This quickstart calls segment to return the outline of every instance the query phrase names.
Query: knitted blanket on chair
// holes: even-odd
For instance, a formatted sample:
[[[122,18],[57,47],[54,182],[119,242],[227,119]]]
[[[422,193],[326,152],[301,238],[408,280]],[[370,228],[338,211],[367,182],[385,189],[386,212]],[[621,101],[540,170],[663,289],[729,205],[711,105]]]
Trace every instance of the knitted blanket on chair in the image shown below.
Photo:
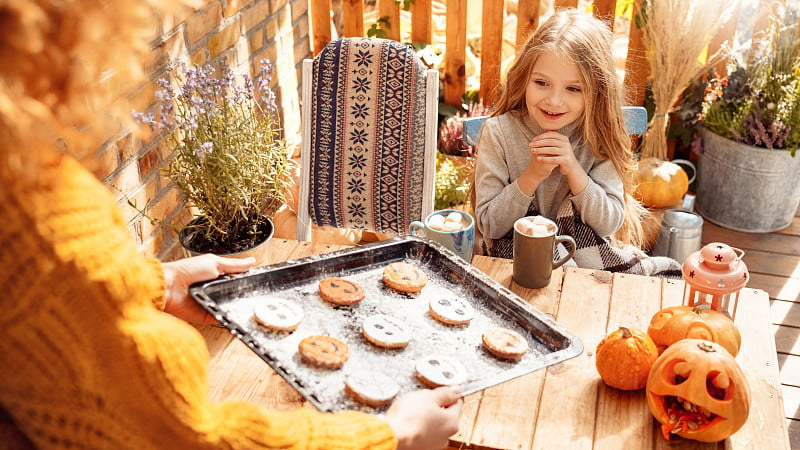
[[[576,249],[571,261],[566,264],[574,263],[577,267],[658,277],[682,279],[681,265],[672,258],[657,256],[650,256],[637,247],[630,245],[614,245],[606,238],[599,235],[589,226],[582,221],[570,199],[566,199],[559,207],[555,221],[558,227],[558,235],[570,235],[576,241]],[[491,246],[487,249],[490,256],[506,258],[513,258],[513,229],[502,238],[492,241]],[[538,211],[532,204],[528,211],[527,216],[539,215]],[[556,251],[560,255],[566,255],[567,251],[560,243]]]

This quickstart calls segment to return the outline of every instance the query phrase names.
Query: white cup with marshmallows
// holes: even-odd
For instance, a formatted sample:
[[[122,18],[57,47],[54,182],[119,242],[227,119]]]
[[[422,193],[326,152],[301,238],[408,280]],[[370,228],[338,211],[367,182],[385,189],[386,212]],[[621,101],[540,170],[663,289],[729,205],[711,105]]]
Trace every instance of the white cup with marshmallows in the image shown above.
[[[417,221],[411,222],[409,230],[411,235],[420,236],[432,241],[438,242],[468,262],[471,261],[474,244],[474,218],[464,211],[452,209],[446,209],[433,212],[426,217],[424,222]]]

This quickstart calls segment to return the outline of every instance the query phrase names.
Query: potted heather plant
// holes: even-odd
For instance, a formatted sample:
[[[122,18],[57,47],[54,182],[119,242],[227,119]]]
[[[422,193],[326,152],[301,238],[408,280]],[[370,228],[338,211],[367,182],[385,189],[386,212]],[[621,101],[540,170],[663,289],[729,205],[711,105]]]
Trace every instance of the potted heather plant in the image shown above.
[[[708,220],[731,229],[750,232],[771,232],[784,228],[790,224],[800,203],[800,158],[795,156],[800,140],[800,43],[797,34],[797,20],[787,11],[784,17],[773,16],[769,27],[746,52],[728,52],[728,76],[718,77],[712,69],[698,81],[705,89],[690,88],[683,100],[683,108],[695,111],[682,115],[689,118],[685,124],[695,128],[702,143],[702,152],[698,158],[697,191],[696,209]],[[691,92],[703,94],[702,100],[698,101]]]
[[[195,218],[179,230],[180,243],[192,253],[213,253],[231,255],[249,254],[252,248],[263,245],[273,234],[272,215],[285,202],[288,158],[285,143],[280,134],[280,123],[273,93],[270,88],[272,66],[268,60],[263,60],[255,80],[246,75],[237,76],[224,60],[218,73],[210,61],[202,66],[187,66],[181,62],[171,65],[167,76],[159,80],[156,96],[159,101],[155,113],[134,113],[135,117],[157,131],[173,152],[162,171],[174,183],[189,206],[196,210]]]

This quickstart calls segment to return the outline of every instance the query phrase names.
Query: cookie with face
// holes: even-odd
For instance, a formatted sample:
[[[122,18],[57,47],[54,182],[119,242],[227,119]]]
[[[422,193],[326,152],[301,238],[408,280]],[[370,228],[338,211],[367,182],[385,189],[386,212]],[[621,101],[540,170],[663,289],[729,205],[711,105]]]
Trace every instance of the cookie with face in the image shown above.
[[[347,374],[344,383],[346,393],[360,403],[375,407],[383,406],[389,403],[398,395],[400,388],[399,384],[392,378],[377,371],[371,370]]]
[[[277,298],[267,298],[260,301],[255,305],[253,313],[256,322],[265,327],[280,331],[292,331],[297,328],[304,318],[303,310],[298,304],[287,299]]]
[[[362,285],[354,281],[339,277],[329,277],[319,281],[319,288],[320,296],[325,300],[331,303],[339,305],[350,305],[359,302],[365,298],[365,291]]]
[[[464,300],[458,297],[445,298],[431,299],[429,306],[429,312],[432,317],[445,324],[458,325],[469,323],[473,319],[475,312],[471,304]]]
[[[364,336],[368,341],[377,346],[389,348],[398,348],[406,346],[410,342],[412,337],[407,324],[398,318],[383,314],[376,314],[366,318],[362,323],[362,332]]]
[[[420,359],[416,362],[415,369],[418,379],[424,384],[433,388],[446,385],[458,385],[467,381],[468,374],[466,368],[457,360],[448,356],[442,355],[431,355]]]
[[[415,265],[404,262],[396,262],[388,264],[384,269],[383,274],[383,281],[390,287],[400,292],[413,293],[421,291],[428,281],[427,275]]]
[[[521,334],[511,329],[500,327],[494,327],[485,331],[482,336],[482,340],[485,347],[489,352],[500,358],[513,360],[521,358],[528,350],[528,342]]]
[[[326,368],[335,369],[340,368],[348,359],[350,354],[349,347],[342,341],[336,338],[326,335],[313,335],[305,338],[299,343],[298,348],[300,354],[303,359],[315,365]]]

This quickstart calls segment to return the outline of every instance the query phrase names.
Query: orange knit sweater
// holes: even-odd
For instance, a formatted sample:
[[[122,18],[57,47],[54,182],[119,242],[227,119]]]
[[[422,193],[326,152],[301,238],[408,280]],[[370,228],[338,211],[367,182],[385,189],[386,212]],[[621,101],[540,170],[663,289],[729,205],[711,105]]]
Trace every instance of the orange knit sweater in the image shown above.
[[[39,448],[179,449],[237,449],[264,448],[308,449],[395,448],[397,443],[388,424],[369,415],[355,412],[324,414],[306,408],[288,412],[269,412],[244,402],[213,403],[208,399],[207,373],[208,353],[203,339],[193,327],[159,310],[163,308],[164,278],[158,261],[140,256],[110,193],[74,160],[67,158],[33,176],[20,176],[0,158],[0,287],[0,446],[14,445],[10,439],[26,437]]]

